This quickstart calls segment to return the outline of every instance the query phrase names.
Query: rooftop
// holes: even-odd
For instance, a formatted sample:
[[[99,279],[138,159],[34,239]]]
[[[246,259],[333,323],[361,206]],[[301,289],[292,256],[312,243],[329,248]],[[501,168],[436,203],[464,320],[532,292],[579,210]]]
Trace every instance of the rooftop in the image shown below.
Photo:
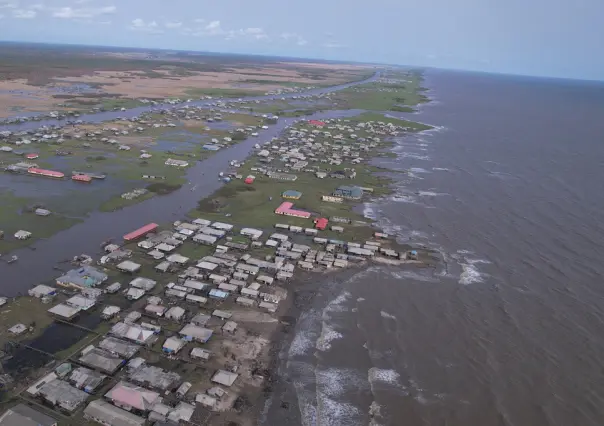
[[[115,403],[124,406],[134,408],[141,411],[149,411],[154,404],[160,400],[159,393],[149,390],[128,382],[121,381],[113,387],[110,391],[105,394],[106,398],[110,399]]]
[[[23,404],[19,404],[7,410],[0,418],[0,426],[56,426],[58,421]]]
[[[56,280],[58,284],[67,285],[73,285],[81,287],[93,287],[99,285],[107,279],[107,275],[104,273],[91,266],[86,265],[79,268],[70,270]]]
[[[101,421],[105,424],[116,426],[144,426],[146,421],[145,418],[135,415],[129,412],[114,406],[106,401],[100,399],[91,402],[84,411],[84,415],[88,418],[94,419],[97,421]]]
[[[128,372],[128,378],[134,382],[145,384],[151,387],[163,390],[166,390],[179,385],[182,379],[180,375],[174,372],[164,370],[158,367],[146,365],[143,365],[133,370]]]

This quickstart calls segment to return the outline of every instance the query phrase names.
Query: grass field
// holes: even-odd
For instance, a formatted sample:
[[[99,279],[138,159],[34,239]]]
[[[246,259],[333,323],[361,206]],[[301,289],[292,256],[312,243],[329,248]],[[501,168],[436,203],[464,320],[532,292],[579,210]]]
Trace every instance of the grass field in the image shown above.
[[[420,74],[414,72],[402,73],[388,73],[383,77],[390,80],[381,80],[348,88],[341,91],[336,92],[333,98],[338,105],[354,109],[363,109],[375,111],[413,112],[415,106],[427,101],[427,98],[423,95],[421,86],[422,78]]]

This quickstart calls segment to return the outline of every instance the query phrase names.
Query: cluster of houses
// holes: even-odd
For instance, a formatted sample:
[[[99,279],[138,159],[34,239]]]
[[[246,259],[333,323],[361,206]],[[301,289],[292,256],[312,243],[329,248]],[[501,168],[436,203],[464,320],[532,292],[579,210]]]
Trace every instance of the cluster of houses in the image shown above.
[[[84,411],[85,417],[106,425],[144,425],[146,421],[190,421],[198,406],[208,410],[222,409],[233,403],[242,373],[250,377],[251,365],[225,361],[210,374],[208,388],[188,394],[193,385],[179,373],[161,368],[146,359],[143,351],[158,348],[167,358],[202,364],[222,356],[210,348],[216,334],[224,338],[246,335],[236,318],[237,311],[252,309],[263,315],[275,315],[285,294],[282,289],[298,270],[341,268],[378,256],[402,259],[411,259],[414,253],[398,253],[381,245],[389,236],[377,232],[371,241],[359,243],[322,238],[319,233],[327,226],[327,218],[321,227],[307,228],[279,224],[271,231],[253,228],[235,228],[232,224],[200,219],[174,222],[172,230],[159,230],[156,224],[150,224],[123,237],[133,247],[110,244],[105,247],[106,254],[97,262],[102,266],[118,270],[129,275],[126,287],[117,282],[108,285],[109,277],[105,269],[89,264],[81,265],[56,278],[56,287],[38,284],[28,294],[49,304],[56,299],[61,289],[71,292],[71,297],[51,307],[48,313],[66,322],[83,313],[102,308],[102,318],[113,323],[106,335],[27,388],[27,395],[69,414],[88,403]],[[178,254],[184,243],[208,246],[210,254],[194,259]],[[135,309],[122,311],[123,304],[104,303],[105,295],[119,293],[132,302]],[[153,279],[140,274],[142,266],[154,261],[157,274]],[[135,259],[134,255],[147,256],[148,262]],[[266,253],[268,247],[275,255],[267,256],[253,253]],[[123,423],[115,423],[116,418],[125,419]],[[299,194],[291,192],[293,199]]]

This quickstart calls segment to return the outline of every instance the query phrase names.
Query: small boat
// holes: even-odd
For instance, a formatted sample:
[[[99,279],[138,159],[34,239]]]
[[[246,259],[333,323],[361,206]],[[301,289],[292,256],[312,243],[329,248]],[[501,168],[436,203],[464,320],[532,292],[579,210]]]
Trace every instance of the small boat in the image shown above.
[[[18,259],[19,258],[15,255],[13,255],[8,261],[7,259],[7,263],[13,263],[17,261]]]

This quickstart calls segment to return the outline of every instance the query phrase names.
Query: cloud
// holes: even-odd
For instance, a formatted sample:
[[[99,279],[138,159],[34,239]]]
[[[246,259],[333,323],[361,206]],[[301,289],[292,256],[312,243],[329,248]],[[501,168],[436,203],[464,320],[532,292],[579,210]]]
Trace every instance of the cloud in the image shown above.
[[[199,37],[216,37],[220,36],[227,40],[241,39],[254,40],[267,40],[270,38],[263,28],[255,27],[251,27],[234,30],[230,29],[225,29],[222,25],[221,21],[215,20],[205,23],[206,21],[202,19],[196,19],[195,22],[202,23],[206,24],[189,27],[182,27],[180,33],[181,35]]]
[[[287,42],[291,41],[295,41],[296,45],[301,46],[307,45],[308,41],[303,37],[299,34],[293,33],[283,32],[279,37],[283,40]]]
[[[206,20],[202,18],[198,18],[193,21],[196,23],[205,23],[206,21]]]
[[[0,19],[3,19],[4,17],[4,15],[2,14],[0,14]]]
[[[17,9],[13,11],[13,17],[17,19],[32,19],[36,17],[37,16],[37,12],[38,11],[34,10]]]
[[[131,21],[130,29],[136,31],[145,32],[151,34],[162,34],[164,31],[158,27],[158,25],[156,21],[145,22],[142,18],[137,18]]]
[[[54,11],[52,16],[56,18],[67,19],[72,19],[91,18],[102,15],[111,14],[115,13],[117,9],[115,6],[105,6],[107,7],[95,8],[79,8],[63,7]]]
[[[14,2],[3,2],[1,3],[0,4],[0,9],[15,9],[18,7],[18,3]]]
[[[224,31],[221,26],[221,22],[217,20],[213,21],[212,21],[205,26],[205,31],[206,31],[208,35],[219,35],[224,33]]]
[[[182,22],[168,22],[163,25],[167,28],[172,29],[183,27],[182,26]]]
[[[345,48],[346,46],[346,45],[338,43],[339,42],[327,42],[323,44],[324,47],[332,49]]]

